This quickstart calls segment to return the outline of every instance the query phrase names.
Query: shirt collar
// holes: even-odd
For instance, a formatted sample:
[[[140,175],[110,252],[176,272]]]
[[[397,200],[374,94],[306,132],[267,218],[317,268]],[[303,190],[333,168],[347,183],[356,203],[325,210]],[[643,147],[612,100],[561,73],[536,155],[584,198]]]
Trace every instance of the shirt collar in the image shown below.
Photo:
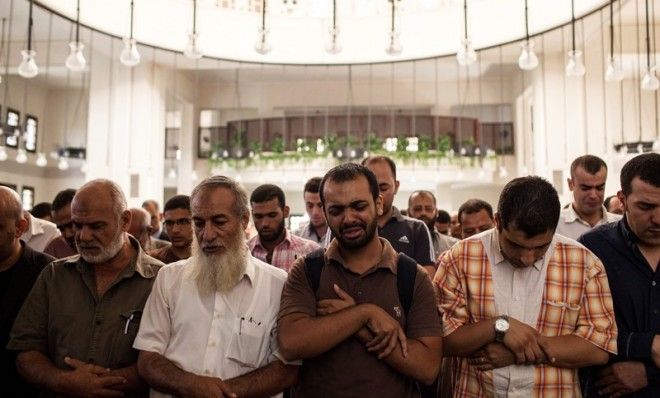
[[[379,263],[373,269],[379,269],[381,268],[386,269],[396,275],[397,273],[397,269],[398,255],[389,242],[385,239],[379,237],[382,247]],[[326,256],[329,261],[331,260],[336,262],[346,269],[345,261],[341,256],[339,249],[339,243],[337,239],[333,239],[328,246],[325,253]]]
[[[138,241],[133,236],[126,234],[132,247],[137,251],[137,255],[130,259],[128,267],[122,272],[121,277],[131,277],[136,272],[141,276],[148,279],[156,277],[156,270],[161,267],[154,267],[163,265],[160,261],[149,256],[142,250]],[[65,263],[75,264],[76,269],[80,272],[83,273],[90,269],[93,264],[86,263],[79,254],[66,259]]]
[[[392,214],[390,220],[388,220],[388,222],[393,219],[394,219],[399,222],[404,221],[405,219],[405,218],[398,209],[394,206],[392,206]]]
[[[508,261],[504,256],[501,250],[499,239],[499,232],[496,227],[490,230],[491,232],[492,230],[490,246],[489,248],[495,265]],[[544,256],[535,262],[534,261],[533,267],[539,271],[542,269],[543,263],[545,258],[552,249],[553,251],[554,243],[554,237]]]
[[[242,277],[246,277],[252,286],[254,283],[255,278],[256,270],[254,263],[255,259],[251,254],[248,249],[245,250],[248,250],[247,257],[247,263],[244,271],[240,279],[244,278]]]
[[[576,212],[572,202],[565,211],[564,217],[565,223],[570,223],[578,221],[578,220],[584,223],[588,224],[586,221],[582,220]],[[609,222],[608,214],[607,210],[603,204],[600,209],[601,215],[601,219],[600,217],[599,223],[604,222],[602,221]]]
[[[250,250],[252,250],[256,247],[258,247],[263,250],[266,250],[262,244],[261,245],[259,234],[258,236],[258,232],[253,238],[248,241],[248,246]],[[289,246],[293,243],[292,242],[291,234],[287,228],[285,228],[285,236],[283,240],[276,247],[276,248],[281,246],[282,245],[286,242],[288,247]]]

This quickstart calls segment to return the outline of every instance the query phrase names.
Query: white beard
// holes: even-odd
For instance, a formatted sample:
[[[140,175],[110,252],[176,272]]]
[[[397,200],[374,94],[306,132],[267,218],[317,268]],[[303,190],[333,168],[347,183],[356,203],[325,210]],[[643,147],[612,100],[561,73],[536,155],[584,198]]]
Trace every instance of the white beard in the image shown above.
[[[187,274],[188,277],[195,281],[201,293],[208,294],[218,292],[227,292],[236,286],[240,281],[241,276],[244,274],[249,256],[245,242],[245,235],[243,230],[240,230],[230,242],[221,242],[226,249],[220,254],[206,254],[201,248],[195,235],[191,247],[192,257],[192,263]]]
[[[76,242],[77,249],[84,261],[91,264],[95,264],[104,263],[114,258],[119,252],[123,248],[124,242],[124,232],[120,229],[118,229],[117,234],[113,238],[109,245],[105,247],[101,247],[100,253],[95,255],[87,254],[85,252],[85,244],[80,244]]]

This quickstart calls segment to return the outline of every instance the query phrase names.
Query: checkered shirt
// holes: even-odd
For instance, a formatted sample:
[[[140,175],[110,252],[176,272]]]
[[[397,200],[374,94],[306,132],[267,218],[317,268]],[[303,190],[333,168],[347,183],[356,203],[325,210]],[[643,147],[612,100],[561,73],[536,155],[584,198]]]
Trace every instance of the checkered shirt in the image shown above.
[[[288,272],[297,258],[304,256],[320,247],[317,243],[297,236],[292,234],[286,228],[284,240],[279,245],[274,248],[272,258],[271,265],[283,269]],[[267,263],[267,257],[268,251],[261,245],[258,234],[248,241],[249,248],[253,256]]]
[[[548,263],[545,285],[536,329],[544,336],[557,336],[573,334],[581,337],[600,348],[614,354],[616,350],[617,332],[612,301],[606,274],[603,266],[599,259],[578,243],[567,243],[558,241],[547,255],[553,255]],[[461,326],[497,317],[495,305],[491,267],[486,250],[481,240],[472,238],[458,243],[442,255],[438,262],[438,269],[433,282],[438,289],[440,309],[442,313],[444,336],[449,335]],[[559,368],[543,364],[535,367],[533,397],[581,397],[577,369]],[[467,358],[452,358],[453,397],[494,397],[493,371],[479,371],[468,363]]]

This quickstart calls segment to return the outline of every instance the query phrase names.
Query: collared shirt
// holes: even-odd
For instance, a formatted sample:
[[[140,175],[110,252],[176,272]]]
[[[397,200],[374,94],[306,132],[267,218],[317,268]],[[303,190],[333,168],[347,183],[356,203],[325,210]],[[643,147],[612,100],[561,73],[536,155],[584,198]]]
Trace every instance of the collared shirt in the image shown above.
[[[320,237],[316,231],[316,229],[312,226],[311,222],[300,223],[299,227],[293,234],[302,238],[313,241],[320,245],[320,247],[326,248],[330,242],[332,234],[329,228],[330,227],[326,227],[326,232],[323,237]]]
[[[21,235],[20,239],[28,244],[35,251],[43,252],[47,245],[55,238],[61,235],[61,233],[55,224],[46,220],[37,218],[28,213],[28,215],[30,222],[29,229]]]
[[[357,304],[371,303],[380,307],[400,323],[408,338],[440,336],[442,332],[433,289],[430,280],[422,267],[417,266],[412,305],[406,315],[402,309],[397,287],[397,253],[385,239],[380,238],[382,251],[379,259],[374,259],[376,265],[362,274],[357,274],[347,268],[340,254],[338,240],[334,239],[325,252],[326,265],[322,269],[318,289],[314,292],[305,273],[304,257],[297,260],[289,275],[283,291],[279,318],[295,313],[302,313],[313,317],[317,317],[316,308],[318,299],[338,298],[332,286],[336,284],[353,298]],[[399,373],[369,352],[357,339],[350,337],[321,355],[304,361],[299,374],[299,383],[294,387],[295,397],[357,397],[402,398],[419,396],[414,380]]]
[[[285,229],[285,239],[273,249],[272,257],[270,264],[278,268],[283,269],[288,272],[293,265],[296,259],[305,255],[321,247],[315,242],[297,236],[290,233],[288,229]],[[259,235],[256,235],[247,242],[252,255],[261,260],[268,263],[267,258],[268,250],[263,247],[259,239]]]
[[[286,272],[271,266],[249,255],[246,268],[237,285],[230,292],[202,294],[187,270],[194,266],[194,257],[165,266],[160,272],[147,302],[137,338],[135,339],[134,348],[161,354],[181,369],[200,375],[215,377],[225,380],[251,372],[278,359],[285,362],[279,352],[276,325],[280,295],[286,279]],[[170,396],[151,389],[151,397],[166,397]]]
[[[602,263],[588,250],[576,242],[556,238],[554,248],[546,254],[548,262],[540,308],[535,328],[543,336],[577,335],[609,353],[616,353],[617,331],[607,277]],[[487,234],[495,234],[495,228],[457,243],[441,257],[434,281],[439,293],[439,302],[443,318],[444,335],[448,336],[461,326],[493,318],[499,315],[497,311],[489,247],[484,245],[482,239]],[[577,369],[559,368],[544,364],[534,367],[534,383],[532,396],[574,397],[580,394]],[[454,396],[467,397],[485,397],[495,395],[493,371],[479,371],[468,363],[467,358],[453,358]]]
[[[129,236],[130,244],[138,252],[101,298],[97,293],[93,265],[82,260],[79,255],[56,261],[48,265],[40,275],[19,314],[13,327],[8,349],[18,351],[36,350],[47,356],[55,366],[61,369],[70,369],[63,361],[66,356],[113,369],[129,366],[136,362],[138,352],[131,347],[137,331],[143,307],[149,294],[157,272],[163,264],[159,261],[148,256],[141,250],[138,241]]]
[[[174,253],[172,249],[172,245],[168,245],[158,249],[153,249],[148,252],[149,255],[161,261],[166,264],[168,264],[182,260],[182,258],[180,258]]]
[[[453,245],[460,240],[444,234],[442,234],[434,229],[431,234],[433,242],[433,247],[435,256],[433,257],[436,259],[444,252],[453,246]]]
[[[660,266],[654,271],[638,247],[639,239],[630,228],[625,217],[618,222],[602,226],[582,236],[579,241],[583,244],[602,260],[609,277],[609,281],[619,333],[618,338],[618,355],[610,360],[609,364],[619,361],[639,361],[644,362],[649,386],[630,395],[632,397],[660,397],[660,371],[653,362],[651,348],[654,337],[660,334]],[[587,375],[587,379],[583,386],[584,396],[598,396],[593,384],[595,380],[591,375]]]
[[[603,205],[601,208],[601,215],[604,215],[593,227],[587,222],[581,219],[571,203],[571,205],[561,211],[559,220],[556,231],[557,233],[576,240],[583,234],[598,226],[620,220],[622,216],[617,214],[607,212],[607,210]]]
[[[379,227],[378,232],[379,236],[388,240],[396,252],[405,254],[412,258],[420,265],[430,265],[434,264],[435,254],[433,248],[431,235],[426,224],[422,221],[402,215],[396,207],[392,207],[392,216],[383,227]]]
[[[545,255],[529,267],[516,267],[502,254],[499,242],[499,234],[496,229],[491,233],[480,234],[480,238],[484,247],[488,248],[487,254],[492,265],[491,269],[493,281],[495,306],[498,314],[505,314],[532,327],[537,325],[546,278],[547,266],[550,257],[547,253],[553,253],[555,241],[569,241],[556,234]],[[534,383],[534,366],[524,365],[513,365],[493,370],[493,380],[496,397],[517,397],[524,398],[532,395]]]
[[[64,258],[78,254],[76,249],[71,247],[63,236],[59,236],[51,241],[44,250],[43,252],[52,256],[58,259]]]

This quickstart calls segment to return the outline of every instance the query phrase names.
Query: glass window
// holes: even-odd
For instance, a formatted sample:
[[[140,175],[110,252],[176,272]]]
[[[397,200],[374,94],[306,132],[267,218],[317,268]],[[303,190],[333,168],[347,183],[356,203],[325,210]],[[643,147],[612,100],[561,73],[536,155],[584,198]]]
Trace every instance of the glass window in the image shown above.
[[[30,115],[26,115],[26,126],[24,140],[25,140],[24,145],[26,150],[30,152],[36,152],[37,148],[38,121],[36,117]]]
[[[20,114],[18,111],[8,108],[7,113],[5,137],[5,145],[9,147],[17,148],[20,135],[20,129],[19,124],[20,118]]]

